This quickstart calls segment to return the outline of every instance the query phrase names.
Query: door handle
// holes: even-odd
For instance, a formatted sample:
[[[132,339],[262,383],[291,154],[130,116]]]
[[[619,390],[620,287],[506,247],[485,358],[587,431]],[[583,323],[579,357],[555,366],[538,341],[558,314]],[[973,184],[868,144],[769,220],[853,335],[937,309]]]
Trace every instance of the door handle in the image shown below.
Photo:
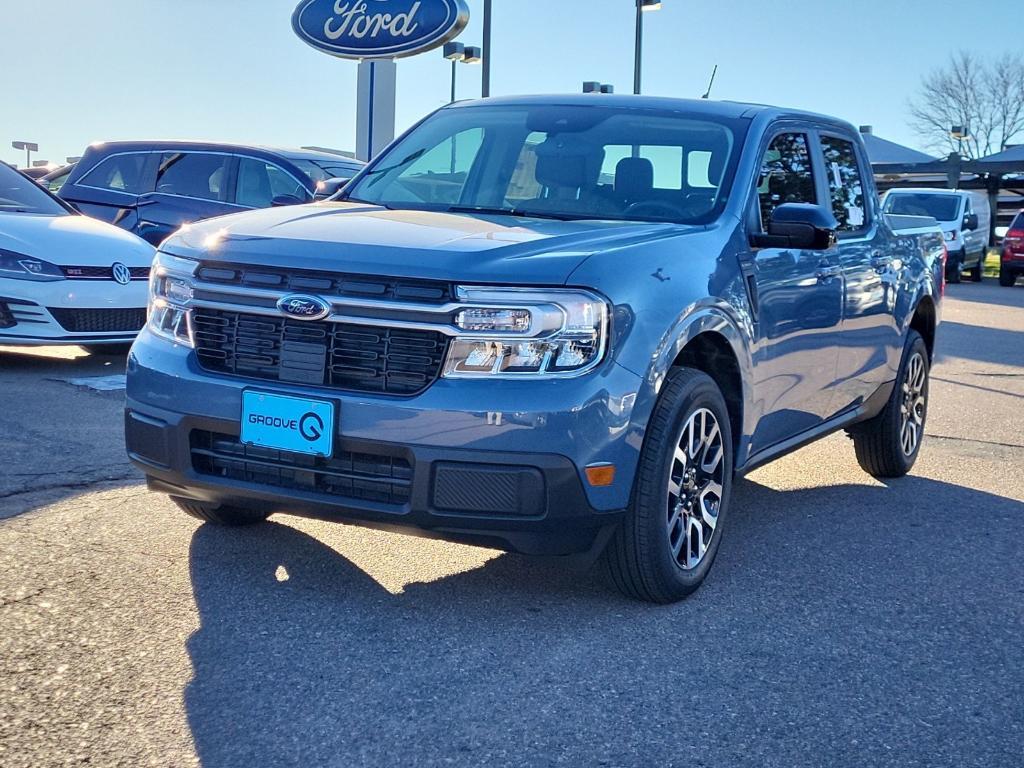
[[[817,269],[816,275],[818,282],[826,282],[831,279],[842,275],[842,268],[838,266],[828,266]]]

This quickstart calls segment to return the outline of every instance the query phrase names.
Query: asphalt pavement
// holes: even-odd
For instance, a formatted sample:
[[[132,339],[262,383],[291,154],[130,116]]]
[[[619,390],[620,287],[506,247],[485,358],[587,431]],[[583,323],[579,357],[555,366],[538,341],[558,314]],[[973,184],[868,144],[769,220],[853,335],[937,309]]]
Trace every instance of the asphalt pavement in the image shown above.
[[[836,434],[741,480],[718,561],[703,590],[684,604],[656,608],[619,597],[599,575],[490,551],[284,517],[253,530],[225,530],[202,526],[147,489],[123,456],[120,358],[90,357],[76,349],[21,352],[0,348],[0,765],[10,768],[53,766],[502,766],[1022,766],[1024,757],[1024,285],[1009,290],[989,283],[950,286],[934,376],[927,442],[912,477],[882,484],[859,471],[849,439]]]

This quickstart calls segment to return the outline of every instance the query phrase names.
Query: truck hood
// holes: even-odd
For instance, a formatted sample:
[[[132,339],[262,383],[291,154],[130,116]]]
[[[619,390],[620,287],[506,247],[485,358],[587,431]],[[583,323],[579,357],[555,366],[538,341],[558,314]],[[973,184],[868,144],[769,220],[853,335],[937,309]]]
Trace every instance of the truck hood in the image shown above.
[[[334,202],[257,211],[210,220],[185,227],[162,244],[161,250],[187,258],[280,267],[453,281],[500,282],[533,285],[563,284],[578,266],[596,252],[611,250],[704,228],[672,224],[607,221],[563,221],[504,216],[458,214],[409,210],[392,210],[364,204]]]
[[[81,215],[45,215],[22,213],[0,213],[0,248],[41,259],[57,265],[106,266],[119,261],[129,266],[147,266],[153,261],[154,249],[149,244],[129,232],[101,221]]]

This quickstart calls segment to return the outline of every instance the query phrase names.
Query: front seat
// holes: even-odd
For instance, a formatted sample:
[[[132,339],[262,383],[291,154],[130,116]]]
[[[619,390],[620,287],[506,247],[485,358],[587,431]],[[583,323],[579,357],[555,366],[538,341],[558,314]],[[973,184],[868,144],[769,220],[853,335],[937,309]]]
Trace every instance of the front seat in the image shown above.
[[[654,189],[654,167],[652,162],[645,158],[630,158],[621,159],[616,167],[614,190],[619,200],[627,207],[636,203],[652,201]]]
[[[546,191],[545,195],[534,200],[523,202],[522,207],[528,210],[547,211],[558,211],[599,215],[608,212],[608,201],[597,193],[597,186],[605,156],[603,148],[578,142],[567,143],[558,136],[551,136],[536,147],[536,180]]]

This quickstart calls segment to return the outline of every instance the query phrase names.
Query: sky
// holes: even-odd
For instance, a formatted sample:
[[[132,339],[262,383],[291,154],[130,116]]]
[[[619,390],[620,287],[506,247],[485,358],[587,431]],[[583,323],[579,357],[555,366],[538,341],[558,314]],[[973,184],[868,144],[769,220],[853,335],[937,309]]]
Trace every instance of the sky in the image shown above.
[[[298,0],[0,0],[0,160],[24,164],[24,154],[10,147],[15,139],[39,143],[38,159],[63,162],[93,141],[162,138],[213,140],[292,146],[354,147],[356,63],[327,56],[303,44],[290,29],[290,16]],[[1018,31],[1000,41],[999,29],[1021,29],[1023,0],[744,0],[663,0],[663,10],[645,14],[645,94],[698,98],[705,90],[714,64],[720,65],[712,98],[776,104],[833,114],[858,125],[873,124],[876,135],[920,149],[924,142],[909,129],[907,103],[927,71],[940,66],[960,47],[983,55],[1020,49]],[[614,84],[618,93],[632,90],[634,0],[495,0],[492,95],[578,92],[586,79]],[[398,68],[398,131],[447,102],[451,67],[438,50],[400,61]],[[459,65],[459,99],[480,96],[480,66]],[[469,44],[481,43],[482,0],[468,0],[473,18],[459,40]]]

